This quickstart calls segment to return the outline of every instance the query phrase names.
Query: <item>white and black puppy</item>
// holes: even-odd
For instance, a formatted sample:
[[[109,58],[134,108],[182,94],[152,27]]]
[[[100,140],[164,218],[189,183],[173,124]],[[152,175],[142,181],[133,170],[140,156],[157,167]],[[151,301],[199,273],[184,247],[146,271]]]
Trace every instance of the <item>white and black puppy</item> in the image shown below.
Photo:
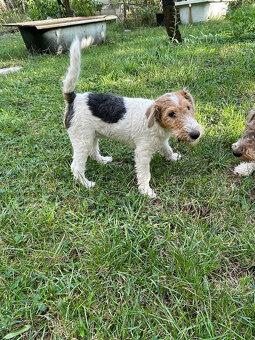
[[[153,199],[156,195],[149,185],[150,179],[150,162],[154,153],[159,152],[169,160],[175,161],[180,158],[180,154],[174,153],[168,143],[169,135],[174,135],[180,140],[196,145],[202,134],[202,126],[196,121],[194,113],[195,109],[193,98],[189,92],[184,90],[165,94],[156,100],[137,98],[122,97],[110,94],[101,94],[87,92],[82,94],[75,94],[74,91],[80,71],[80,42],[75,40],[70,49],[70,66],[63,82],[63,93],[66,104],[64,120],[73,148],[73,161],[71,167],[74,178],[78,180],[88,188],[96,185],[85,177],[85,168],[88,156],[103,164],[112,161],[112,157],[104,157],[100,155],[98,142],[100,138],[111,138],[127,145],[135,150],[135,163],[139,190],[142,194],[146,194]]]

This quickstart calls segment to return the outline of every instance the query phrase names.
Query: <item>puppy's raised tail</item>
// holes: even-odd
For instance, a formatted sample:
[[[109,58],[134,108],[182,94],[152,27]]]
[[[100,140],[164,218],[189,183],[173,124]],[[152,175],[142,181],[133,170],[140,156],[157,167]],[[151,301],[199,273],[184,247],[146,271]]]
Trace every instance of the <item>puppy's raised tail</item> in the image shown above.
[[[76,96],[74,92],[75,87],[77,83],[80,72],[80,65],[81,53],[80,42],[77,37],[73,42],[70,48],[70,65],[67,72],[65,79],[63,81],[63,94],[64,98],[69,104],[73,102]]]

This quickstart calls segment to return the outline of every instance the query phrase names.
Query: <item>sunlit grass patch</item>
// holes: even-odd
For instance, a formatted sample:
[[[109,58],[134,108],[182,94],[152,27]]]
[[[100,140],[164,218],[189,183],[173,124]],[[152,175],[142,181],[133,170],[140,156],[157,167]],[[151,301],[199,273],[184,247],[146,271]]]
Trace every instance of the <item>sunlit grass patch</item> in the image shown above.
[[[64,106],[61,91],[61,83],[69,63],[68,55],[53,56],[45,55],[29,56],[19,34],[1,36],[0,67],[22,65],[22,71],[0,77],[0,149],[0,221],[1,225],[0,246],[0,333],[2,337],[16,331],[23,330],[19,338],[43,339],[251,339],[254,335],[254,195],[255,191],[254,176],[238,179],[232,172],[236,162],[231,152],[231,145],[243,131],[247,113],[254,105],[255,77],[254,40],[231,39],[225,21],[181,27],[184,45],[170,45],[164,28],[142,28],[124,32],[121,25],[109,25],[106,44],[84,50],[82,56],[82,70],[76,91],[93,91],[148,98],[155,98],[166,92],[186,87],[194,95],[198,120],[205,126],[205,134],[199,145],[193,149],[170,139],[172,147],[183,155],[183,161],[172,164],[156,154],[151,163],[152,185],[159,197],[153,201],[139,195],[136,184],[133,151],[113,141],[103,140],[101,144],[102,155],[113,155],[113,162],[103,166],[89,159],[87,170],[87,177],[97,183],[94,189],[88,190],[73,181],[70,171],[72,152],[70,142],[62,123]]]

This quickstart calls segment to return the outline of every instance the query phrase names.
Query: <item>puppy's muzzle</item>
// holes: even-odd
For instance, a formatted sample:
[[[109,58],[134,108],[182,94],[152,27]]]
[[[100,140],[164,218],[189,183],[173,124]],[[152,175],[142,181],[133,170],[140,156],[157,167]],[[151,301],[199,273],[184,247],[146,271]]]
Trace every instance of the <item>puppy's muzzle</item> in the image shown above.
[[[242,155],[242,153],[237,151],[233,151],[233,155],[236,157],[241,157]]]
[[[240,145],[239,144],[237,141],[236,143],[234,143],[232,144],[232,148],[233,154],[234,156],[239,158],[240,157],[243,155],[242,152],[241,152],[238,150]]]

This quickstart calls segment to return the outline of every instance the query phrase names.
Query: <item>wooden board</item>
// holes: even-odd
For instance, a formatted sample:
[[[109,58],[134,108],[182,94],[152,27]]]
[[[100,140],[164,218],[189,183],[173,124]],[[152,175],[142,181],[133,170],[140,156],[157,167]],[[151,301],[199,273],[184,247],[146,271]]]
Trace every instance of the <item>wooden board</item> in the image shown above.
[[[55,28],[69,26],[78,25],[95,22],[104,21],[116,20],[118,18],[117,17],[113,15],[105,16],[107,15],[102,15],[102,16],[80,17],[73,17],[67,18],[53,19],[36,21],[32,21],[15,23],[3,24],[3,26],[27,27],[34,27],[38,29],[38,30],[45,29]]]

